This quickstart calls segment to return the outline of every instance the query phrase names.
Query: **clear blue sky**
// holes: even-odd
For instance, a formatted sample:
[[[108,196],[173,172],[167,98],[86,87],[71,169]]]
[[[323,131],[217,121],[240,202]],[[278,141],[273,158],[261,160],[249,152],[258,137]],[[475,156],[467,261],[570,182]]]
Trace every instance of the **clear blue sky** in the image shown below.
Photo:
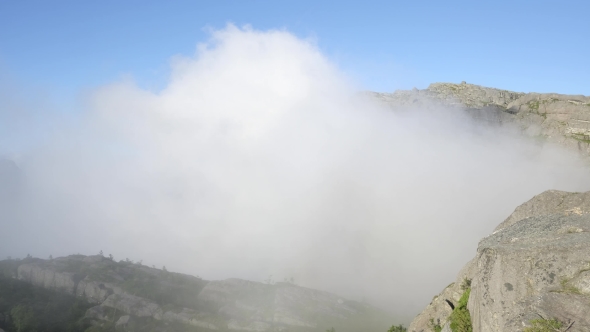
[[[425,87],[430,83],[440,81],[467,82],[519,91],[552,92],[590,95],[590,1],[301,1],[150,1],[144,0],[54,1],[0,0],[0,74],[24,87],[31,86],[47,89],[59,99],[75,98],[81,91],[119,79],[123,75],[132,75],[142,86],[157,87],[165,81],[169,58],[175,54],[193,55],[197,43],[208,39],[205,27],[222,28],[230,21],[239,26],[249,24],[260,30],[283,28],[301,37],[314,37],[324,53],[365,88],[380,91],[391,91],[398,88]]]

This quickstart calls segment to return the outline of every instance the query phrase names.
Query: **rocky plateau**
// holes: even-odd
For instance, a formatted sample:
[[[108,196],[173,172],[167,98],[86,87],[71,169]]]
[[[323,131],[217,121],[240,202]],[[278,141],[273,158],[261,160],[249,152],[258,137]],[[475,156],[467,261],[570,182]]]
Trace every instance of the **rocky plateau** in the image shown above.
[[[459,84],[449,83],[433,83],[425,89],[399,90],[392,93],[385,93],[369,92],[368,95],[396,110],[428,109],[446,111],[454,109],[465,110],[476,119],[494,124],[506,125],[515,127],[527,136],[540,140],[559,144],[576,151],[585,156],[590,156],[590,97],[581,95],[568,95],[553,93],[522,93],[480,86],[463,82]]]

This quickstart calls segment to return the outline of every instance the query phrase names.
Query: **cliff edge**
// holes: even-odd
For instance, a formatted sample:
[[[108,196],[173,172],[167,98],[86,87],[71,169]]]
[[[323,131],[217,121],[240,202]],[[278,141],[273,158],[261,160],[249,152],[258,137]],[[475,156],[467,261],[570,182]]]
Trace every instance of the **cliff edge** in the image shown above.
[[[456,108],[464,109],[475,118],[491,123],[516,126],[526,135],[538,139],[560,144],[570,149],[578,151],[586,156],[590,156],[590,97],[581,95],[568,95],[552,93],[524,93],[486,87],[463,82],[459,84],[449,83],[433,83],[427,89],[399,90],[392,93],[382,93],[370,92],[369,95],[394,109],[409,109],[416,108],[427,109]]]
[[[590,331],[590,251],[590,193],[571,193],[559,191],[547,191],[516,208],[513,214],[496,229],[494,233],[480,241],[476,256],[459,274],[456,281],[444,290],[411,323],[408,331],[437,331],[452,324],[451,314],[460,297],[466,289],[470,290],[467,307],[474,332],[511,331],[524,331],[536,324],[552,324],[557,331]]]

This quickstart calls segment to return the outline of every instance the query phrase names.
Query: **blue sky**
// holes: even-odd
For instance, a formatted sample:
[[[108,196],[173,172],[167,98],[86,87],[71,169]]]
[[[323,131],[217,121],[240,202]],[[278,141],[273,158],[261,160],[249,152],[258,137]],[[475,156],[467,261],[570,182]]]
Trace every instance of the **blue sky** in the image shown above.
[[[552,92],[590,95],[590,1],[580,1],[252,1],[110,1],[16,1],[0,0],[0,75],[23,89],[32,88],[45,91],[58,102],[67,103],[91,88],[117,80],[124,76],[132,76],[141,86],[156,89],[165,83],[171,55],[193,55],[197,43],[208,40],[207,27],[223,28],[229,21],[239,26],[249,24],[257,30],[285,29],[303,38],[314,38],[325,55],[366,89],[381,91],[392,91],[399,88],[425,88],[429,83],[441,81],[457,82],[461,81],[519,91]]]

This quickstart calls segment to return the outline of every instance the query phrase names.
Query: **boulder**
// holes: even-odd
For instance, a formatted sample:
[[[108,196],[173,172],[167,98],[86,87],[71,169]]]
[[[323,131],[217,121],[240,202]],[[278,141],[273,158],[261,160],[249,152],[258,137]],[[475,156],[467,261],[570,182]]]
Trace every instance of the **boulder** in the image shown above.
[[[115,293],[120,294],[123,292],[120,288],[110,284],[101,282],[93,281],[90,278],[86,277],[79,282],[76,288],[76,295],[84,297],[91,303],[101,303],[106,300],[108,296]]]
[[[409,330],[413,332],[424,331],[433,331],[433,322],[445,327],[452,309],[443,300],[457,301],[462,291],[457,284],[463,280],[470,280],[471,290],[467,306],[471,316],[474,332],[521,331],[536,319],[558,320],[565,330],[568,326],[570,331],[590,331],[590,244],[590,216],[587,212],[590,205],[590,193],[570,193],[558,191],[547,191],[516,208],[513,214],[497,227],[494,233],[480,241],[476,256],[460,273],[456,281],[444,290],[411,323]]]
[[[569,214],[565,213],[531,217],[524,219],[504,228],[481,241],[478,247],[477,262],[477,271],[473,279],[468,308],[471,313],[475,331],[516,331],[540,316],[550,319],[557,319],[565,324],[575,320],[575,327],[572,331],[590,331],[590,300],[587,292],[581,290],[575,285],[585,285],[587,281],[585,271],[590,270],[590,215]]]

